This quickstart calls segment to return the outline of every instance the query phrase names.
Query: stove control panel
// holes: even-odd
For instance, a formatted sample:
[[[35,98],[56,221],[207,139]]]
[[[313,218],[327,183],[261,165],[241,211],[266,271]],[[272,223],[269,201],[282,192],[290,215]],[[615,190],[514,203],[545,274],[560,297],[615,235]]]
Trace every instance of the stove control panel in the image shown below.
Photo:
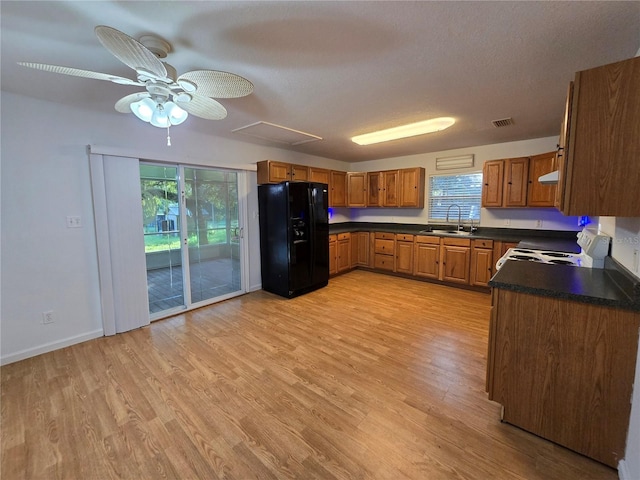
[[[578,240],[577,241],[578,245],[582,248],[583,253],[595,259],[602,259],[608,255],[609,251],[609,246],[611,238],[592,229],[584,228],[577,236]]]

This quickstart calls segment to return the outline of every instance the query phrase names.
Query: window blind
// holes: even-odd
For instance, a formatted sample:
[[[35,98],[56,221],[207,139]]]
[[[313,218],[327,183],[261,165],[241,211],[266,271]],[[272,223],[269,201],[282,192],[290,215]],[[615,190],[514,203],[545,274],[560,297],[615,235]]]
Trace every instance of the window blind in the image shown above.
[[[447,211],[451,205],[458,205],[461,210],[461,219],[464,221],[479,221],[480,217],[480,212],[482,189],[482,172],[474,173],[450,175],[435,175],[429,177],[429,191],[428,195],[429,207],[429,220],[445,220]],[[458,208],[454,207],[450,211],[449,219],[457,221],[458,213]]]

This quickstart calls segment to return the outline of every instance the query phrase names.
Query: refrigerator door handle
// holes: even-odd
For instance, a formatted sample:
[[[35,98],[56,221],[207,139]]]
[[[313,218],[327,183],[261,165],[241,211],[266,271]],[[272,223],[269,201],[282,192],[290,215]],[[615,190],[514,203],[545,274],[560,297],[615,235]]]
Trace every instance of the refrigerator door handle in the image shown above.
[[[315,236],[316,236],[315,199],[315,187],[309,186],[308,191],[307,189],[310,217],[310,222],[308,235],[310,244],[311,256],[310,258],[312,259],[309,263],[309,270],[310,278],[313,280],[314,276],[316,252],[316,241]]]

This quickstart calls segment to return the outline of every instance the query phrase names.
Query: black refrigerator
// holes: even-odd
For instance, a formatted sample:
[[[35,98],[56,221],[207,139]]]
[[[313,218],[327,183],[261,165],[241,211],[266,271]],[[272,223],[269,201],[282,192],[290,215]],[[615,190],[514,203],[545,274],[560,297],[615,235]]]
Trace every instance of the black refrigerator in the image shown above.
[[[329,232],[328,213],[328,186],[322,183],[302,182],[284,182],[277,184],[263,184],[258,187],[262,286],[264,290],[289,298],[304,294],[327,285],[329,276],[329,255],[328,236]]]

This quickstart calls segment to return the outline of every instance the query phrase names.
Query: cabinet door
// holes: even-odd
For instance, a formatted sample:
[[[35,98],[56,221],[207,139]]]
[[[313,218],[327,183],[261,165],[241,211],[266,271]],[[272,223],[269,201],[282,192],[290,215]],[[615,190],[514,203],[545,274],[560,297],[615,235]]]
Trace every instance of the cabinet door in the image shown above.
[[[337,240],[335,235],[329,235],[329,271],[330,275],[336,274],[338,272],[337,265]]]
[[[494,350],[489,357],[493,371],[488,377],[491,398],[504,406],[504,420],[508,422],[615,468],[625,449],[638,344],[638,329],[640,325],[640,313],[609,307],[497,289],[493,307],[496,311],[491,344]]]
[[[291,164],[269,160],[257,162],[257,184],[278,183],[283,181],[287,181],[291,179]]]
[[[347,207],[346,190],[346,179],[347,177],[346,172],[336,171],[330,171],[330,181],[329,186],[330,190],[329,195],[329,206],[336,207]]]
[[[566,178],[567,180],[567,157],[570,140],[569,136],[571,119],[573,95],[573,82],[570,82],[567,93],[564,118],[561,127],[561,131],[559,139],[558,150],[556,156],[556,160],[559,177],[554,201],[554,206],[561,212],[565,213],[565,193],[567,190]]]
[[[435,279],[439,279],[440,246],[439,241],[436,243],[416,243],[414,247],[415,252],[414,269],[414,276],[429,278]]]
[[[483,168],[482,207],[501,207],[503,199],[504,165],[504,160],[485,161]]]
[[[442,257],[441,264],[441,280],[465,284],[469,284],[470,264],[470,247],[457,246],[453,245],[443,245],[441,253]]]
[[[504,177],[505,175],[503,207],[525,207],[527,204],[527,192],[528,182],[529,160],[528,156],[520,158],[508,159],[505,162]]]
[[[369,266],[369,247],[370,243],[369,232],[356,232],[351,234],[351,243],[352,249],[351,258],[352,266]]]
[[[349,207],[367,207],[367,172],[349,172],[347,175],[347,194],[348,198],[347,205]]]
[[[528,183],[527,206],[532,207],[553,207],[557,190],[556,185],[543,185],[537,180],[540,176],[556,170],[557,166],[556,159],[556,151],[546,153],[530,157],[529,164]]]
[[[323,183],[329,185],[330,181],[330,171],[326,169],[322,169],[313,167],[309,167],[309,181],[314,182]]]
[[[396,241],[395,250],[396,260],[395,264],[396,272],[408,274],[413,274],[413,256],[414,250],[413,248],[414,244],[412,235],[406,235],[402,240],[398,234]]]
[[[638,199],[638,186],[640,182],[640,168],[638,153],[640,149],[640,63],[639,56],[627,60],[579,72],[575,76],[571,115],[565,186],[565,204],[562,212],[566,215],[582,215],[632,217],[640,217],[640,203]]]
[[[291,181],[309,181],[309,169],[307,166],[295,165],[291,165]]]
[[[398,170],[394,170],[392,171],[386,171],[382,172],[382,194],[381,205],[384,207],[398,207]]]
[[[382,184],[382,176],[381,172],[368,172],[367,179],[367,206],[374,207],[381,206],[381,202],[382,198],[381,194]]]
[[[337,235],[337,268],[338,272],[350,269],[351,267],[351,233],[345,233]]]
[[[478,248],[474,248],[473,247],[471,257],[470,284],[478,286],[488,286],[488,283],[492,276],[493,270],[493,249]]]
[[[424,208],[425,176],[425,169],[417,166],[416,168],[404,169],[399,170],[400,183],[399,206],[401,207],[412,208]]]

